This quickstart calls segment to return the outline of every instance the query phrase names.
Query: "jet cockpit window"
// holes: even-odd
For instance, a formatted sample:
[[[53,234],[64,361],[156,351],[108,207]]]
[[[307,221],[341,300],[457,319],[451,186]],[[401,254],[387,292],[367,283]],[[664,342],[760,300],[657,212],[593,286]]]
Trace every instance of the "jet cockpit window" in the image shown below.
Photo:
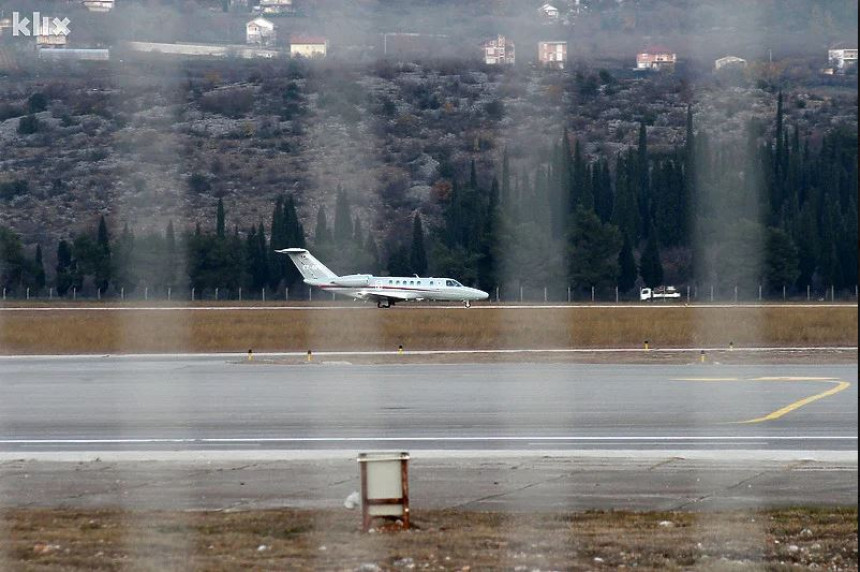
[[[446,286],[451,287],[455,287],[459,286],[459,283],[457,281],[453,280],[446,280]]]

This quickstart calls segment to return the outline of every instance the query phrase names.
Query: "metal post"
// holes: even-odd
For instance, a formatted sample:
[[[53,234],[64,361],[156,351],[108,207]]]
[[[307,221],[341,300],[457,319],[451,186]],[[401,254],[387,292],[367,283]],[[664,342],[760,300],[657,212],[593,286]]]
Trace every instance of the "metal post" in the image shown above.
[[[146,286],[144,292],[145,296],[145,300],[148,300],[148,286]]]
[[[238,300],[241,301],[242,299],[242,290],[240,286],[238,289]]]
[[[30,290],[29,286],[26,290],[26,298],[29,302],[30,296]]]
[[[523,300],[523,287],[524,286],[520,285],[520,291],[519,300],[522,304]]]
[[[687,286],[686,291],[687,297],[687,303],[689,304],[691,300],[691,288],[688,284]]]
[[[285,289],[285,301],[288,301],[289,299],[289,289],[287,286]]]
[[[811,301],[811,286],[809,285],[807,285],[807,300],[808,302]]]
[[[546,303],[548,300],[548,293],[546,285],[544,288],[544,302]]]
[[[51,286],[49,289],[49,300],[52,300],[53,296],[53,289]]]
[[[101,300],[101,292],[100,288],[97,288],[97,300]]]
[[[263,287],[261,293],[261,297],[263,302],[265,302],[266,298],[266,291],[265,287]]]
[[[496,294],[496,303],[499,303],[500,301],[500,289],[498,286],[495,288]]]
[[[738,288],[737,284],[734,288],[734,303],[737,304],[738,302]]]
[[[195,301],[195,288],[192,288],[191,291],[191,300],[192,302]]]
[[[710,302],[713,302],[714,300],[714,287],[712,284],[710,287]]]
[[[835,285],[831,285],[831,302],[835,302]]]
[[[787,290],[786,285],[783,285],[783,300],[785,301],[787,297]]]
[[[693,297],[698,300],[698,286],[696,283],[694,286],[693,293]]]
[[[616,304],[620,302],[619,289],[617,285],[615,288],[615,300]]]
[[[759,286],[759,292],[758,299],[760,303],[762,300],[763,288],[761,284]]]
[[[172,291],[171,287],[168,287],[167,290],[167,297],[168,301],[170,301],[172,297]]]
[[[308,290],[308,300],[311,301],[312,301],[312,289],[309,285]]]
[[[569,285],[567,288],[567,302],[570,303],[571,303],[571,288]]]
[[[219,297],[219,289],[217,286],[215,289],[215,300],[217,301]]]
[[[3,297],[2,295],[4,302],[6,299],[6,289],[4,286],[3,291]]]
[[[591,299],[592,303],[595,302],[595,288],[593,285],[591,288]]]
[[[73,287],[73,301],[76,300],[76,287]],[[4,300],[5,298],[5,288],[4,290]]]
[[[124,300],[124,287],[121,287],[121,300]]]

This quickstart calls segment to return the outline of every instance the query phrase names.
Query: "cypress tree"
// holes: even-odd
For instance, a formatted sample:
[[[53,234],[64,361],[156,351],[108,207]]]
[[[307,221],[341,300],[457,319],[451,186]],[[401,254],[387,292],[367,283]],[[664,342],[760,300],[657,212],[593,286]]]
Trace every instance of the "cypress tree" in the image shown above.
[[[216,220],[216,236],[222,239],[226,237],[225,230],[225,212],[222,198],[219,198],[217,203]]]
[[[177,285],[177,280],[179,273],[179,263],[176,236],[173,222],[171,218],[168,222],[165,233],[165,247],[166,251],[165,272],[165,287],[172,288]]]
[[[348,243],[353,236],[353,229],[349,203],[345,193],[342,188],[339,188],[337,193],[334,222],[333,235],[334,241],[340,245],[344,245]]]
[[[640,273],[646,285],[652,288],[661,285],[663,281],[663,267],[660,258],[659,248],[656,234],[656,230],[652,227],[650,230],[645,249],[642,255],[640,263]]]
[[[314,241],[315,241],[315,246],[325,245],[331,242],[332,238],[328,227],[326,214],[325,213],[325,208],[321,205],[317,213]]]
[[[97,288],[102,291],[106,291],[110,282],[112,274],[112,267],[110,240],[105,219],[103,215],[100,218],[97,234],[97,246],[98,250],[94,264],[94,271]]]
[[[413,219],[413,231],[412,242],[410,252],[410,264],[412,273],[421,276],[426,274],[428,265],[427,256],[425,248],[425,239],[420,215],[416,213]]]
[[[64,239],[59,241],[57,250],[56,283],[57,291],[59,296],[64,296],[73,285],[74,279],[74,262],[72,256],[72,250],[70,244]]]
[[[44,268],[43,257],[41,246],[37,244],[36,248],[34,261],[35,269],[34,283],[37,289],[41,290],[45,287],[46,281],[46,277]]]
[[[647,144],[647,130],[644,120],[640,124],[638,144],[636,169],[637,175],[637,199],[639,210],[639,218],[641,227],[641,231],[643,235],[647,234],[652,216],[651,204],[650,173],[650,169]]]
[[[619,272],[618,287],[621,292],[627,292],[634,287],[637,276],[637,270],[632,248],[629,237],[624,236],[622,248],[619,254]]]

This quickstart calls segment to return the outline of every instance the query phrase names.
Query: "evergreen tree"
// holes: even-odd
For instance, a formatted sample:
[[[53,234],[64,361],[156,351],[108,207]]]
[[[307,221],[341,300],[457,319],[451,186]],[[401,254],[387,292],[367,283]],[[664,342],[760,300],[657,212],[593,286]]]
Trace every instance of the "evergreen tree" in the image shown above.
[[[799,256],[797,248],[788,233],[781,229],[772,227],[768,229],[766,248],[765,273],[765,282],[771,291],[779,291],[782,287],[794,284],[800,274],[799,265]]]
[[[101,215],[97,232],[97,251],[94,270],[96,285],[100,291],[105,292],[109,285],[112,275],[112,266],[110,240],[106,223],[104,216]]]
[[[341,246],[348,244],[353,237],[353,229],[349,203],[345,193],[342,188],[339,188],[337,194],[334,223],[333,236],[335,242]]]
[[[653,288],[662,284],[664,271],[660,257],[659,249],[656,231],[652,228],[649,233],[645,249],[642,254],[640,264],[640,274],[647,287]]]
[[[570,237],[569,264],[569,276],[572,283],[579,289],[594,287],[603,288],[616,285],[619,275],[619,255],[622,244],[622,235],[615,226],[600,221],[596,214],[580,206],[576,212]]]
[[[177,281],[180,274],[180,263],[176,236],[173,221],[169,219],[165,234],[165,249],[166,253],[165,262],[165,270],[163,280],[165,287],[172,289],[178,285]]]
[[[225,238],[225,212],[224,208],[223,199],[219,198],[217,203],[216,222],[216,236],[221,239]]]
[[[619,261],[618,259],[619,270],[618,287],[620,292],[628,292],[634,287],[637,277],[637,268],[631,244],[629,238],[624,236],[622,248],[619,254]]]
[[[57,292],[59,296],[65,296],[68,291],[74,286],[74,277],[75,271],[71,245],[64,239],[59,241],[57,251],[56,282]]]
[[[640,124],[638,143],[636,168],[637,176],[637,201],[639,209],[639,219],[643,236],[647,234],[652,217],[651,202],[650,173],[650,168],[647,144],[647,132],[645,123],[643,120]]]
[[[416,213],[413,219],[413,228],[412,241],[409,260],[411,269],[411,274],[418,274],[420,277],[426,275],[428,264],[425,246],[425,239],[420,215]]]
[[[314,241],[315,247],[325,246],[331,242],[332,238],[328,225],[324,207],[322,205],[318,210],[316,223]]]
[[[41,245],[37,244],[35,254],[34,263],[35,271],[34,284],[38,291],[43,290],[46,284],[46,277],[44,267],[42,250]]]

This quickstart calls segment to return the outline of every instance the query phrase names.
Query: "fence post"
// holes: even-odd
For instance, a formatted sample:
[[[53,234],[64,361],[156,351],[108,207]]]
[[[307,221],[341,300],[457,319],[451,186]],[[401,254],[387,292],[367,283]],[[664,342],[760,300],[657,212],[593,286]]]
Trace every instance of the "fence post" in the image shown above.
[[[691,299],[691,287],[688,285],[687,284],[686,291],[687,304],[689,304]]]
[[[240,286],[238,289],[238,300],[241,301],[242,299],[242,289]]]
[[[738,302],[738,288],[737,284],[734,288],[734,303],[737,304]]]
[[[145,287],[144,294],[145,300],[149,301],[148,300],[148,287],[149,286]]]
[[[546,285],[544,288],[544,302],[546,303],[548,300],[548,293]]]
[[[831,285],[831,302],[835,302],[835,285]]]
[[[714,287],[712,284],[710,287],[710,302],[713,303],[714,299]]]
[[[266,291],[265,287],[263,287],[261,293],[261,297],[263,302],[265,302],[266,298]]]
[[[783,301],[786,301],[787,295],[787,290],[786,285],[783,285]]]
[[[807,285],[807,300],[808,302],[811,301],[811,285]]]
[[[570,303],[571,303],[572,300],[571,295],[571,288],[570,284],[567,288],[567,302]]]
[[[170,301],[172,297],[172,289],[173,288],[169,287],[167,289],[167,297],[168,301]]]
[[[617,285],[615,288],[615,300],[616,304],[619,303],[620,299],[619,292],[619,288]]]
[[[196,288],[192,287],[191,292],[191,300],[192,302],[195,301],[195,289]]]
[[[312,289],[309,285],[308,290],[308,300],[311,301],[312,301]]]
[[[520,285],[520,291],[519,300],[521,304],[523,301],[523,287],[524,286]]]
[[[595,302],[595,288],[593,285],[591,288],[591,301],[592,303]]]
[[[759,291],[758,298],[759,302],[762,302],[763,288],[761,284],[759,286]]]
[[[101,291],[100,287],[98,288],[97,289],[97,300],[101,301]]]
[[[49,300],[52,300],[53,296],[53,289],[51,286],[49,289]]]
[[[125,301],[124,300],[124,287],[121,287],[120,293],[121,295],[121,300]]]
[[[500,301],[500,289],[498,286],[495,288],[496,296],[496,303],[499,303]]]
[[[76,287],[77,286],[73,287],[73,301],[76,300]],[[4,290],[4,300],[5,298],[5,288]]]
[[[285,287],[285,301],[289,301],[289,288],[287,287]]]
[[[30,290],[29,286],[26,290],[26,298],[29,302],[30,296]]]
[[[4,286],[3,291],[3,297],[2,295],[4,302],[6,299],[6,289]]]

